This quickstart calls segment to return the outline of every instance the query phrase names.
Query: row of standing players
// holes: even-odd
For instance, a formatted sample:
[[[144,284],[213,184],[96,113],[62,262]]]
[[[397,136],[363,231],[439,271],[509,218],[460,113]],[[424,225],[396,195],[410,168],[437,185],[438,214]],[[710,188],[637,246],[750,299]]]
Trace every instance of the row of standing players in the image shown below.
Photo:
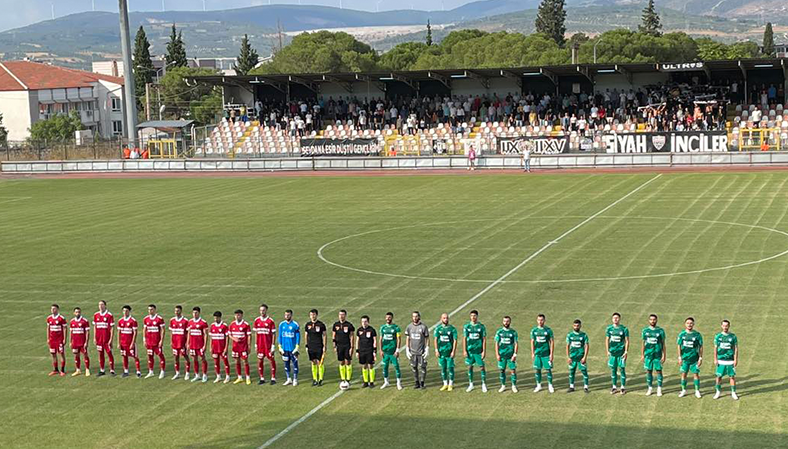
[[[210,350],[216,375],[214,382],[222,382],[221,368],[224,364],[224,383],[231,381],[228,353],[235,359],[236,383],[251,383],[248,360],[253,332],[256,336],[256,350],[260,385],[265,384],[265,360],[270,362],[270,384],[276,384],[276,361],[274,355],[278,352],[284,365],[286,378],[284,385],[298,385],[298,357],[301,344],[301,328],[294,319],[292,310],[286,310],[283,321],[277,326],[269,315],[267,305],[263,304],[251,327],[243,318],[243,311],[235,310],[235,319],[229,325],[222,321],[222,312],[213,313],[214,322],[209,325],[201,316],[200,307],[193,307],[191,320],[184,318],[182,306],[176,306],[168,327],[152,303],[143,322],[144,341],[148,359],[148,377],[154,377],[155,356],[159,358],[160,379],[165,377],[166,362],[163,349],[166,329],[170,330],[172,352],[175,359],[174,380],[180,378],[180,358],[186,362],[184,379],[188,380],[193,366],[192,382],[208,380],[206,353]],[[114,327],[118,328],[118,344],[123,361],[123,377],[129,376],[129,358],[135,361],[137,378],[142,376],[136,345],[138,322],[131,314],[131,306],[123,305],[123,316],[116,323],[104,300],[90,323],[82,314],[80,308],[74,308],[74,318],[67,322],[59,313],[59,305],[52,304],[52,314],[47,319],[47,340],[52,356],[53,370],[50,375],[65,375],[64,347],[69,330],[71,335],[70,345],[75,358],[74,376],[81,375],[81,358],[85,363],[85,375],[90,376],[88,348],[92,323],[93,341],[99,355],[99,376],[105,375],[105,354],[109,361],[110,375],[115,375],[112,349],[115,338]],[[403,389],[399,359],[402,331],[393,321],[394,313],[388,312],[378,334],[367,315],[361,317],[361,326],[357,329],[347,319],[347,311],[341,310],[331,329],[333,347],[339,363],[340,389],[349,388],[353,370],[352,360],[355,353],[362,368],[363,388],[374,387],[376,365],[379,360],[383,369],[384,381],[381,389],[389,387],[389,368],[394,367],[397,389]],[[444,313],[432,332],[422,321],[419,312],[412,312],[412,320],[406,328],[404,349],[414,376],[414,389],[425,388],[430,336],[437,357],[443,383],[441,391],[453,391],[455,373],[454,358],[460,338],[456,328],[449,323],[449,314]],[[657,325],[658,316],[651,314],[648,326],[641,331],[641,361],[646,371],[647,395],[652,395],[655,371],[658,397],[662,395],[663,371],[667,353],[665,331]],[[695,319],[688,317],[677,339],[677,360],[681,377],[681,397],[686,395],[688,373],[693,375],[696,398],[700,398],[700,370],[703,360],[703,337],[694,327]],[[629,329],[620,323],[621,315],[615,312],[605,332],[605,347],[611,372],[611,394],[626,394],[626,367],[630,345]],[[474,367],[479,367],[482,392],[487,392],[485,358],[487,351],[487,332],[474,309],[462,331],[462,350],[468,370],[467,392],[474,391]],[[730,330],[730,321],[722,320],[721,331],[714,337],[715,399],[721,397],[721,384],[724,377],[729,377],[732,398],[737,400],[735,374],[739,353],[737,337]],[[530,349],[536,383],[535,392],[542,391],[542,372],[546,372],[548,392],[553,393],[553,369],[555,337],[541,313],[530,333]],[[499,370],[500,392],[507,391],[506,374],[510,374],[511,390],[517,392],[517,359],[519,347],[518,332],[511,327],[511,317],[505,316],[494,337],[496,362]],[[575,391],[576,370],[581,371],[584,392],[589,393],[589,380],[586,362],[591,344],[580,320],[575,320],[566,337],[566,359],[569,370],[569,392]],[[322,386],[329,328],[318,319],[318,310],[312,309],[304,331],[308,357],[312,364],[312,386]]]

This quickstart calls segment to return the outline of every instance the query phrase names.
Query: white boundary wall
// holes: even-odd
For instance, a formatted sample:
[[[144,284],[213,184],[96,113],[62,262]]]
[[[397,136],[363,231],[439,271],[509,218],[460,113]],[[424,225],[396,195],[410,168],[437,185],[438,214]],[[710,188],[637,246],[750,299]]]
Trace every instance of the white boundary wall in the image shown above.
[[[363,170],[401,170],[466,169],[469,161],[464,156],[425,156],[421,157],[345,157],[230,159],[110,160],[56,161],[10,161],[1,163],[0,171],[7,174],[20,173],[80,173],[121,172],[182,172],[186,171],[209,172],[300,171]],[[788,165],[788,152],[729,152],[725,153],[656,153],[634,154],[569,154],[532,156],[532,168],[548,168],[641,167],[782,165]],[[483,156],[478,161],[478,168],[505,169],[521,169],[521,159],[516,156]]]

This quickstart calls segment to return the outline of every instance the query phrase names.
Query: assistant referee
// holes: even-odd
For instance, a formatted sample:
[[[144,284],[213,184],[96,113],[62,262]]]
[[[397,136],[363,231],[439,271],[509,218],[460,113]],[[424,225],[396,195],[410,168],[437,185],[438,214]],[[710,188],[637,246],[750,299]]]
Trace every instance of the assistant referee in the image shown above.
[[[339,365],[339,372],[341,381],[349,383],[352,377],[352,363],[353,345],[354,341],[353,337],[355,330],[354,326],[347,319],[347,313],[344,309],[339,311],[338,318],[340,319],[332,325],[332,338]]]
[[[312,364],[312,373],[313,381],[312,386],[323,386],[323,381],[325,368],[324,363],[326,344],[326,333],[327,329],[324,323],[318,320],[318,310],[313,308],[310,312],[310,320],[305,327],[305,337],[308,356]]]

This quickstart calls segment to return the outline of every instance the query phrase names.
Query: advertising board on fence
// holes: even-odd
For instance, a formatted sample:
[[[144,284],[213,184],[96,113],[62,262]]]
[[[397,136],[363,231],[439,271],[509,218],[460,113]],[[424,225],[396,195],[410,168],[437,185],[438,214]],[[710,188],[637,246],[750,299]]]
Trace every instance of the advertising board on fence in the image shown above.
[[[329,156],[379,156],[381,152],[381,146],[378,139],[366,139],[362,138],[348,139],[321,139],[307,138],[300,141],[301,156],[306,157]]]
[[[526,148],[530,150],[531,154],[557,154],[569,151],[569,138],[566,136],[556,136],[558,137],[544,136],[533,137],[529,136],[524,136],[515,138],[498,138],[498,150],[499,154],[522,154]]]
[[[693,131],[691,132],[659,132],[637,133],[621,133],[603,134],[602,141],[607,153],[634,153],[671,152],[675,153],[696,152],[728,152],[728,138],[725,131]]]

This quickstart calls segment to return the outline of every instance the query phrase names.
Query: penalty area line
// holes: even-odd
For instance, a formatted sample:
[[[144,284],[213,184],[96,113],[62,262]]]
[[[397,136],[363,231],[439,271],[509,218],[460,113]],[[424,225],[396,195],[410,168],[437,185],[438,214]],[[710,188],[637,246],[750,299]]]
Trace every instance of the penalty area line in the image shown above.
[[[661,173],[656,175],[612,203],[588,217],[556,238],[550,241],[476,294],[449,313],[450,317],[455,315],[464,309],[501,283],[518,270],[537,257],[546,250],[581,227],[636,193],[663,175]],[[274,436],[257,448],[264,449],[270,446],[289,433],[316,413],[344,394],[348,390],[339,390]],[[437,323],[429,329],[434,329]]]

